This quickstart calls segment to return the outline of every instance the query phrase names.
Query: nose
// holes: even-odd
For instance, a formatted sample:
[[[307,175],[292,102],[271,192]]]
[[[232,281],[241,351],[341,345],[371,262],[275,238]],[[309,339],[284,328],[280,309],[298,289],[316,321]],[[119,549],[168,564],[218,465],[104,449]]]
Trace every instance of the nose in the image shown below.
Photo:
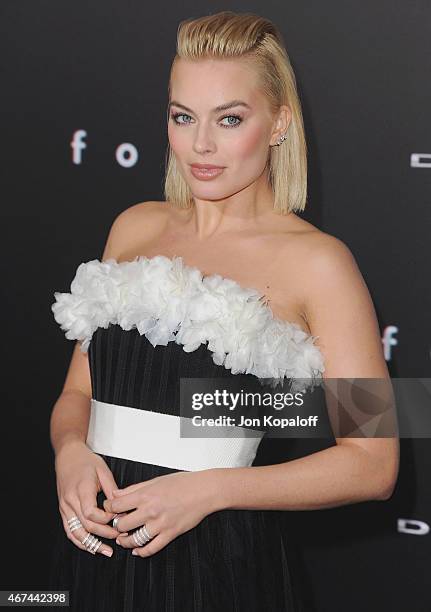
[[[201,153],[215,150],[215,144],[213,139],[211,135],[211,131],[203,125],[197,128],[193,146],[194,150],[198,153]]]

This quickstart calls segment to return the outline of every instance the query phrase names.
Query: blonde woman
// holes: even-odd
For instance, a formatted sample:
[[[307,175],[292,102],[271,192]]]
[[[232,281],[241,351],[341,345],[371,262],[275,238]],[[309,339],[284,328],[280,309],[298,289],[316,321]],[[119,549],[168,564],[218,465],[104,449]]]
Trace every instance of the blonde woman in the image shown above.
[[[64,386],[51,417],[51,441],[54,448],[61,526],[55,549],[50,587],[69,589],[71,608],[81,611],[262,611],[301,610],[301,594],[295,591],[288,543],[280,519],[287,510],[313,510],[390,497],[398,471],[398,439],[337,438],[334,446],[297,460],[269,465],[253,465],[259,439],[243,439],[238,447],[224,438],[202,440],[178,437],[180,378],[246,376],[279,379],[338,377],[388,378],[374,307],[355,260],[345,244],[301,219],[296,213],[305,209],[307,168],[303,123],[294,74],[280,33],[270,21],[257,15],[226,12],[181,22],[169,85],[168,126],[169,147],[164,202],[143,202],[126,209],[114,220],[102,257],[79,265],[69,293],[56,293],[52,309],[67,338],[77,341]]]

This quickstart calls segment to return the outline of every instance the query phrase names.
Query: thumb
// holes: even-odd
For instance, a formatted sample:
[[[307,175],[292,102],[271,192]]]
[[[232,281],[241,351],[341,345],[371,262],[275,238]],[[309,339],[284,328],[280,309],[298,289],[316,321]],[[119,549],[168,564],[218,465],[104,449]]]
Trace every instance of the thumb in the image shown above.
[[[112,493],[113,489],[117,489],[117,485],[111,471],[108,469],[103,469],[97,468],[97,473],[101,487],[107,499],[113,499],[114,497]]]

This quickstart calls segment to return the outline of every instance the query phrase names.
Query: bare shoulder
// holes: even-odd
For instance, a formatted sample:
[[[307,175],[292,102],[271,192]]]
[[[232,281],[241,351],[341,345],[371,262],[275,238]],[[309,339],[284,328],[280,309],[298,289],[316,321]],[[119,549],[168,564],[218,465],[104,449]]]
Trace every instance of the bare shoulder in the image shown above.
[[[280,278],[284,278],[291,286],[293,281],[299,294],[304,294],[307,287],[311,290],[322,278],[322,274],[327,274],[331,276],[343,267],[345,270],[350,269],[351,273],[359,273],[353,254],[345,243],[336,237],[321,230],[312,224],[296,216],[286,226],[278,235],[277,246],[278,255],[276,259],[277,268]]]
[[[288,272],[301,279],[301,286],[308,286],[312,287],[326,274],[333,275],[338,271],[350,269],[350,273],[359,273],[354,257],[348,246],[340,239],[323,231],[296,215],[291,216],[285,229],[280,235],[279,250],[281,257],[277,259],[284,268],[292,262],[293,269]]]
[[[329,308],[328,295],[331,295],[330,308],[333,314],[348,310],[356,300],[360,300],[363,306],[367,304],[369,312],[372,308],[371,301],[365,281],[352,252],[345,242],[334,236],[311,226],[312,229],[299,233],[291,244],[290,258],[295,258],[298,272],[297,276],[301,282],[301,289],[304,300],[306,318],[310,327],[323,311]]]
[[[351,254],[346,244],[341,240],[332,235],[325,232],[306,220],[298,217],[295,213],[288,217],[288,222],[283,233],[285,239],[283,240],[285,249],[293,248],[297,251],[302,263],[306,264],[313,261],[313,256],[317,258],[324,253],[334,257],[338,254],[341,256],[343,251],[345,256]]]
[[[317,343],[324,355],[326,367],[325,371],[327,377],[387,377],[387,368],[384,357],[379,326],[372,298],[355,258],[348,246],[341,240],[322,231],[308,236],[303,245],[301,265],[307,322],[312,334],[318,337]]]
[[[135,247],[146,240],[150,240],[163,226],[167,219],[169,212],[167,204],[161,201],[144,201],[133,205],[120,212],[115,218],[110,228],[102,259],[105,260],[111,258],[117,259],[121,258],[126,251],[132,252]]]
[[[341,239],[320,230],[313,232],[309,232],[302,237],[301,243],[298,249],[301,262],[301,276],[303,277],[304,285],[310,296],[318,293],[322,285],[331,285],[335,288],[344,285],[345,290],[355,291],[358,284],[365,285],[364,280],[352,251]]]
[[[114,233],[120,233],[130,231],[138,225],[141,230],[141,224],[155,224],[163,219],[167,213],[167,207],[165,202],[153,201],[144,201],[130,206],[118,214],[113,223],[111,228]]]
[[[301,241],[301,245],[303,258],[303,263],[307,271],[311,274],[319,274],[329,267],[333,271],[333,266],[344,266],[348,265],[355,266],[356,264],[354,256],[348,246],[340,239],[332,235],[320,230],[310,231],[304,234]]]

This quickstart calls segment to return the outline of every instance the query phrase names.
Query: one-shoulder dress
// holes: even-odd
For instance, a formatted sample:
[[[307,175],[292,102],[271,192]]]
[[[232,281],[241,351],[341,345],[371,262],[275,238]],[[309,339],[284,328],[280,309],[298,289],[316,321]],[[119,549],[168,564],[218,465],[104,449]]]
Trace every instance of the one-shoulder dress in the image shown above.
[[[260,438],[202,440],[178,438],[180,380],[190,378],[232,377],[239,374],[260,379],[318,381],[324,371],[323,358],[313,336],[306,334],[298,325],[275,317],[264,296],[256,289],[244,287],[232,279],[215,274],[205,276],[199,269],[185,264],[182,257],[158,255],[153,257],[138,256],[133,261],[93,260],[79,264],[68,293],[55,293],[55,301],[51,306],[55,319],[69,340],[79,340],[81,351],[88,353],[92,387],[91,412],[86,444],[105,460],[119,488],[174,472],[224,467],[246,467],[254,464],[260,442]],[[291,553],[282,520],[283,510],[224,509],[208,515],[195,527],[178,536],[159,551],[147,557],[134,556],[113,540],[98,537],[115,549],[112,558],[78,549],[67,537],[59,514],[50,570],[50,588],[70,590],[70,609],[82,612],[169,612],[225,612],[302,611],[301,597],[294,585]],[[98,506],[103,509],[104,491],[98,494]]]

